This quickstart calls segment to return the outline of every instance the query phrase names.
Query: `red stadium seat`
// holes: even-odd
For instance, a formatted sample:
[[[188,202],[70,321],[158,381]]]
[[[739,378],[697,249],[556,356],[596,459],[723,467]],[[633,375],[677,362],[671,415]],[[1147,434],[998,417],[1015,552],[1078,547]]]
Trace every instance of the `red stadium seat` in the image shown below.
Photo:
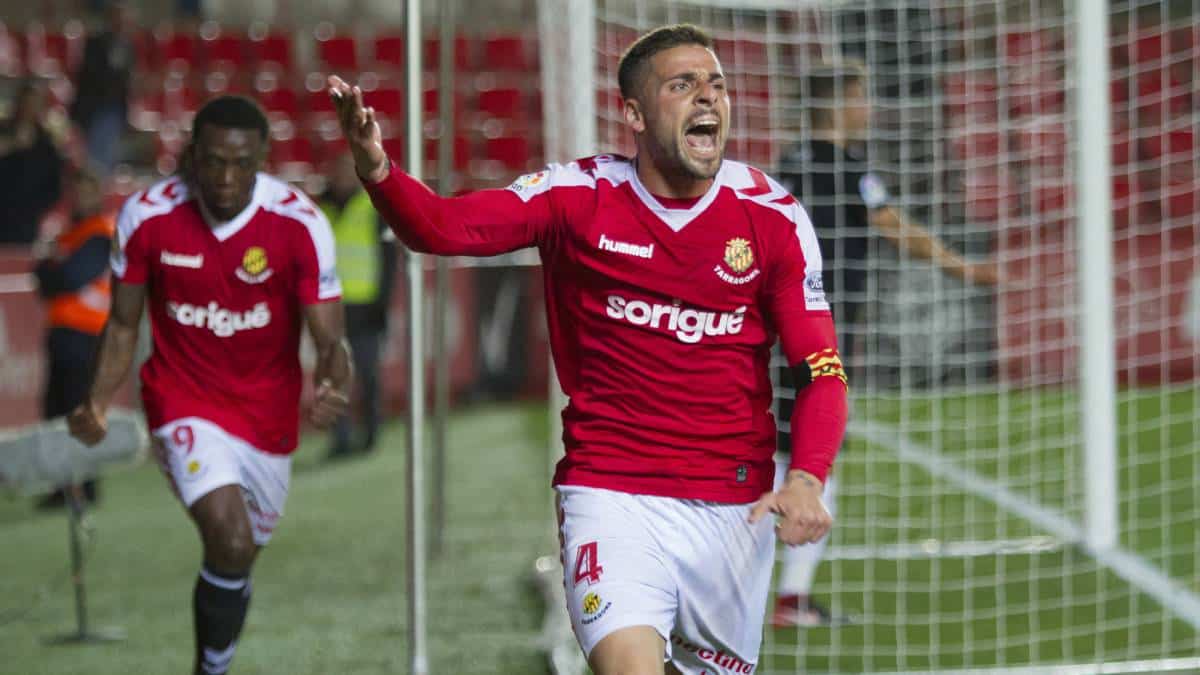
[[[436,118],[439,112],[440,93],[440,89],[436,88],[430,88],[423,91],[423,113],[427,121]],[[452,107],[456,120],[456,125],[460,123],[464,112],[466,108],[466,97],[457,91],[453,95],[451,100]]]
[[[504,119],[520,119],[525,111],[523,105],[523,93],[517,88],[499,88],[480,91],[477,103],[477,107],[479,111],[489,116]]]
[[[1130,63],[1137,64],[1149,64],[1160,63],[1166,58],[1168,43],[1166,37],[1161,31],[1160,27],[1155,26],[1147,31],[1142,31],[1130,46]]]
[[[186,72],[200,65],[201,53],[199,36],[193,32],[177,31],[171,26],[164,24],[156,28],[154,32],[155,49],[158,57],[166,70],[172,72]]]
[[[279,116],[294,120],[300,116],[300,108],[298,96],[294,90],[284,87],[276,87],[265,90],[258,90],[256,94],[258,100],[266,112],[272,116]]]
[[[1037,165],[1061,167],[1065,165],[1068,151],[1068,137],[1064,126],[1052,118],[1048,120],[1043,118],[1020,129],[1015,135],[1016,145],[1022,157]]]
[[[83,24],[77,20],[71,20],[65,25],[62,32],[49,32],[38,22],[27,27],[25,35],[26,45],[26,59],[30,71],[43,77],[65,74],[69,76],[74,73],[82,56],[83,42]]]
[[[311,141],[303,135],[298,135],[287,139],[279,140],[273,140],[271,144],[270,157],[271,162],[278,167],[283,164],[302,164],[310,166],[314,165],[314,156]]]
[[[488,71],[527,72],[537,67],[535,61],[530,55],[530,49],[525,39],[518,35],[509,35],[487,38],[483,44],[483,55],[482,66]]]
[[[1114,228],[1121,229],[1129,227],[1132,207],[1132,198],[1131,181],[1125,176],[1119,175],[1114,177],[1112,186],[1113,218]]]
[[[1130,163],[1133,159],[1131,133],[1127,128],[1122,128],[1114,125],[1113,130],[1112,155],[1112,162],[1115,167],[1121,167]]]
[[[405,139],[401,136],[397,135],[392,137],[383,139],[382,144],[385,151],[390,159],[394,162],[402,166],[406,165],[407,158],[407,153],[405,145]]]
[[[316,40],[316,55],[321,67],[328,71],[344,73],[350,73],[359,71],[359,64],[357,52],[357,44],[353,36],[336,34],[334,26],[330,23],[325,22],[318,25],[313,32]]]
[[[406,60],[405,39],[401,34],[377,34],[373,40],[373,56],[374,66],[398,70],[402,68]]]
[[[1143,74],[1137,78],[1137,105],[1140,124],[1160,125],[1167,114],[1176,115],[1190,114],[1193,106],[1193,94],[1189,82],[1176,78],[1168,69],[1162,69]]]
[[[237,70],[245,67],[248,61],[247,41],[245,36],[236,33],[217,31],[204,38],[204,50],[207,62],[209,67],[230,70]]]
[[[381,88],[363,93],[364,104],[375,108],[377,114],[397,123],[402,121],[405,108],[404,91],[397,88]]]
[[[754,74],[766,74],[768,59],[768,49],[766,43],[752,40],[731,40],[719,39],[714,42],[714,50],[727,75]]]
[[[982,221],[993,222],[1017,213],[1019,207],[1016,190],[1012,186],[1011,178],[1006,179],[994,168],[976,169],[967,170],[964,177],[965,203],[965,215],[969,220],[978,222]]]
[[[999,88],[995,76],[989,72],[970,71],[962,73],[953,73],[945,76],[943,80],[946,114],[952,118],[969,118],[976,121],[993,121],[998,119],[998,98]]]
[[[247,47],[249,60],[255,69],[259,70],[268,69],[288,72],[292,71],[292,36],[286,33],[274,32],[268,32],[266,24],[256,24],[251,27]]]
[[[1002,145],[1002,135],[993,128],[982,126],[977,128],[959,129],[950,130],[952,156],[957,159],[969,161],[979,164],[996,164]]]
[[[344,138],[339,134],[330,138],[314,138],[312,142],[314,166],[319,167],[324,167],[331,161],[348,151],[348,145]]]
[[[454,66],[456,71],[469,71],[473,69],[474,61],[472,51],[473,42],[464,35],[460,34],[454,37]],[[430,70],[438,68],[440,63],[440,40],[436,38],[426,38],[423,44],[423,57],[425,70]],[[484,67],[491,68],[490,64],[484,63]]]
[[[1071,191],[1063,176],[1056,173],[1047,173],[1034,178],[1032,204],[1034,211],[1041,219],[1043,223],[1060,223],[1065,221],[1070,214],[1067,209],[1071,203]]]
[[[470,140],[464,136],[456,136],[453,141],[452,158],[453,168],[457,171],[465,171],[469,165],[471,155]],[[439,138],[426,138],[423,151],[426,161],[436,161],[438,154]]]
[[[1158,160],[1167,155],[1190,160],[1196,148],[1194,135],[1190,130],[1180,129],[1141,139],[1139,146],[1141,157],[1147,160]]]
[[[531,153],[528,140],[523,136],[494,138],[486,140],[484,154],[486,159],[498,161],[507,169],[517,171],[523,171],[527,169],[531,158]]]
[[[1163,209],[1164,215],[1171,219],[1186,219],[1195,224],[1193,220],[1196,214],[1200,214],[1200,186],[1194,178],[1186,175],[1180,175],[1169,180],[1164,190]]]

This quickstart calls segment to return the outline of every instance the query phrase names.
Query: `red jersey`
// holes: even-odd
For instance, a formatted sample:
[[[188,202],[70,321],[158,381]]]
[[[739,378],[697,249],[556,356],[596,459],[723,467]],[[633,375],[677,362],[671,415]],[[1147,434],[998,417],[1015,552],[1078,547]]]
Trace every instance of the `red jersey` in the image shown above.
[[[768,368],[771,346],[779,334],[791,364],[821,354],[837,356],[833,324],[821,283],[821,256],[812,225],[795,199],[758,169],[725,160],[710,190],[688,208],[669,208],[644,188],[630,159],[600,155],[518,178],[508,189],[480,191],[455,199],[440,199],[394,166],[389,177],[368,188],[376,205],[401,239],[414,249],[439,254],[489,255],[537,245],[543,262],[551,344],[560,383],[570,402],[563,412],[565,453],[557,468],[554,484],[591,486],[634,493],[735,503],[751,502],[772,487],[776,433]],[[836,447],[823,456],[801,448],[794,465],[824,478]],[[818,387],[836,386],[844,406],[845,389],[841,380]]]
[[[263,451],[288,455],[296,448],[302,375],[299,359],[302,305],[339,300],[341,287],[335,272],[333,235],[326,219],[305,195],[277,179],[261,173],[256,178],[251,203],[230,222],[216,223],[180,178],[170,178],[130,197],[119,215],[112,259],[113,276],[125,284],[145,284],[154,351],[141,370],[142,396],[149,426],[154,429],[181,417],[198,416],[211,421]]]

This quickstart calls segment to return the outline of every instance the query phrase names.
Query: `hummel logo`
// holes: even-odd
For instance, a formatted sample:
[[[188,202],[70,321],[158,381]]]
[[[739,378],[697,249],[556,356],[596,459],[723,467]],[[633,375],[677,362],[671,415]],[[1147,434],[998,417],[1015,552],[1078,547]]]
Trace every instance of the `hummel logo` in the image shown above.
[[[203,254],[188,255],[172,253],[167,251],[161,251],[160,262],[165,265],[195,269],[200,269],[203,264]]]
[[[608,239],[605,234],[601,234],[598,246],[599,249],[646,259],[651,259],[654,251],[654,244],[642,246]]]

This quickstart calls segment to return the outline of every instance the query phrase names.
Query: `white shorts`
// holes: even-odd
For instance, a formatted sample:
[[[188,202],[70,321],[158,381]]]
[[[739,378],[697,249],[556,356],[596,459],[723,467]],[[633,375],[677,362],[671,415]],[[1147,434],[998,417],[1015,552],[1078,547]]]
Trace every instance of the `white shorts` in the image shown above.
[[[586,656],[603,637],[621,628],[640,625],[652,626],[666,641],[666,659],[686,675],[753,673],[758,660],[775,550],[774,518],[765,518],[752,525],[747,522],[751,504],[736,505],[633,494],[576,486],[558,487],[560,534],[566,598],[575,634]]]
[[[188,417],[173,421],[152,431],[155,441],[155,453],[160,467],[168,477],[177,496],[188,509],[202,497],[217,488],[228,485],[241,486],[256,545],[265,545],[269,540],[282,513],[289,489],[291,457],[264,453],[245,441],[228,433],[215,423],[199,417]]]

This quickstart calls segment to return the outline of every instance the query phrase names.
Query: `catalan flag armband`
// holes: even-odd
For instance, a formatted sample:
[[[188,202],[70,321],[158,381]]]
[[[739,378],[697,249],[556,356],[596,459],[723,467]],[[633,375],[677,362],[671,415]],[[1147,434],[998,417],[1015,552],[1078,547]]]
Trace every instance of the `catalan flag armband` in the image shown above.
[[[819,377],[836,377],[847,387],[848,381],[839,354],[835,348],[827,348],[807,356],[803,362],[795,364],[792,368],[797,392]]]

